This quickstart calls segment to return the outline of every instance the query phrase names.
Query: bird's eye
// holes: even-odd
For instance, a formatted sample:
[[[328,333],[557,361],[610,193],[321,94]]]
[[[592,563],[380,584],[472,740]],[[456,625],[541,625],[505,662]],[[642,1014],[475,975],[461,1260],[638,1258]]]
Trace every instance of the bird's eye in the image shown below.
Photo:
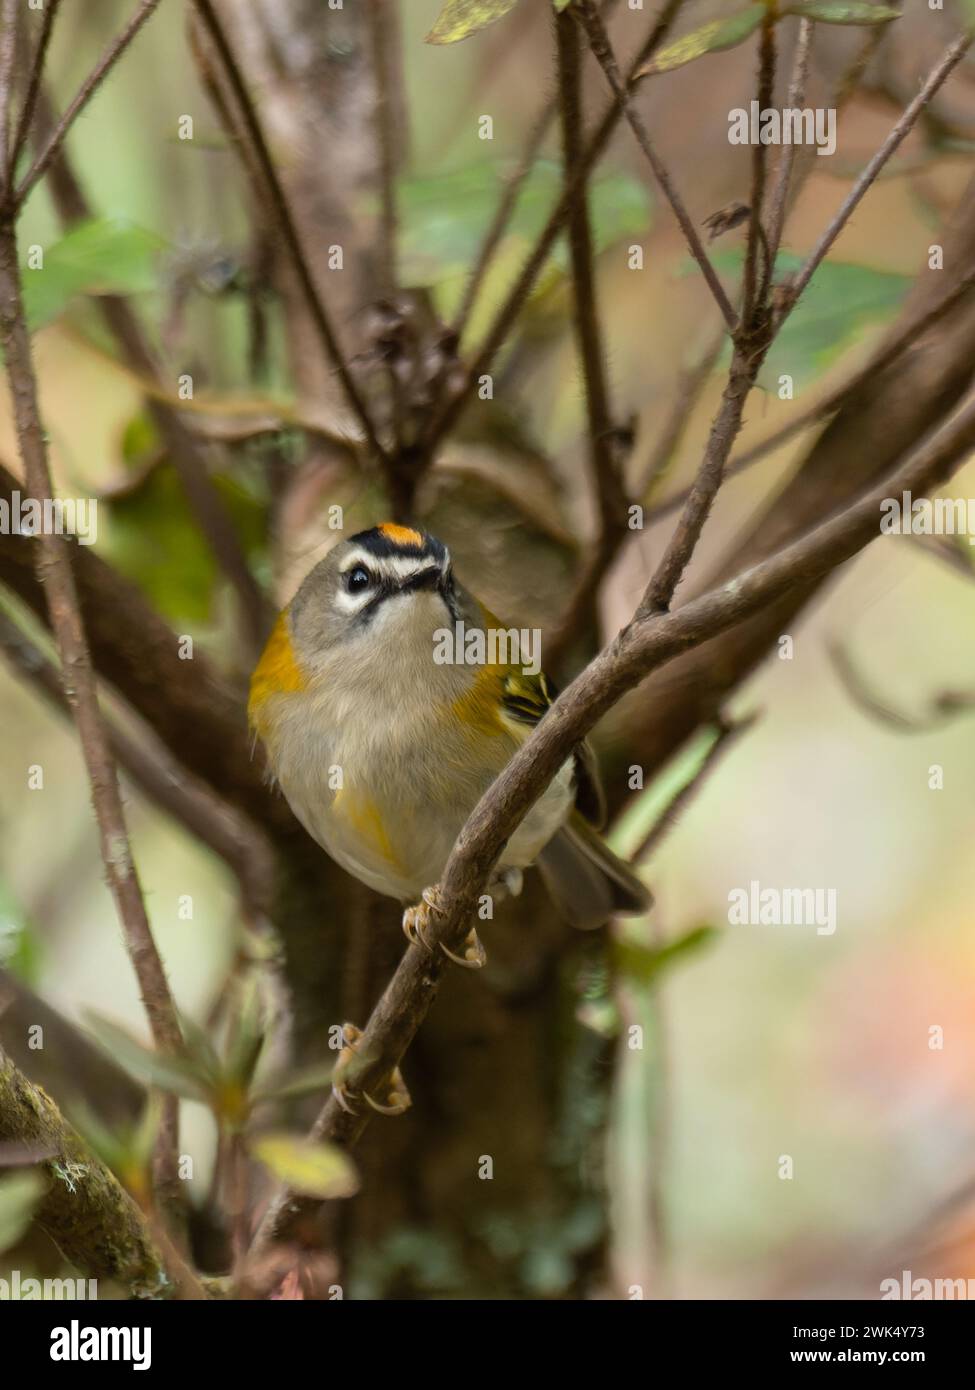
[[[357,565],[345,576],[346,587],[349,593],[359,593],[368,588],[373,581],[373,575],[362,565]]]

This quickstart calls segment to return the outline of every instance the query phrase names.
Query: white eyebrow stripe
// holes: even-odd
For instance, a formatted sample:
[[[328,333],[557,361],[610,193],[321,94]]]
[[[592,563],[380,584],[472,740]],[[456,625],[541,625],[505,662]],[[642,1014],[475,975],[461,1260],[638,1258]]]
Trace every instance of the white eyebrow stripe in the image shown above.
[[[342,575],[346,574],[357,565],[361,564],[371,571],[375,569],[377,562],[375,557],[363,549],[356,548],[351,553],[339,570]]]

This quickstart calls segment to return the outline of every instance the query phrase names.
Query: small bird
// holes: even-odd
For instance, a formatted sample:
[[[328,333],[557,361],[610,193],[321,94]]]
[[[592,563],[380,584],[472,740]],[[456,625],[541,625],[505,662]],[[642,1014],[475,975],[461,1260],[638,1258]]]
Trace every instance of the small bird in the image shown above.
[[[299,821],[337,863],[372,888],[407,904],[403,928],[411,941],[420,940],[436,902],[433,893],[458,834],[476,804],[551,705],[554,689],[534,661],[527,661],[516,630],[507,629],[455,579],[449,552],[442,542],[418,529],[387,522],[339,543],[312,569],[277,622],[252,677],[248,710],[250,725],[265,746],[271,769]],[[615,912],[643,912],[652,901],[642,882],[610,851],[593,826],[602,819],[603,800],[591,751],[585,743],[575,751],[505,845],[489,892],[520,891],[522,869],[536,863],[555,902],[569,922],[581,928],[599,927]],[[442,948],[457,964],[482,965],[483,949],[472,930],[462,957]],[[467,641],[455,643],[451,659],[448,637],[465,632]],[[508,633],[507,650],[495,635]]]

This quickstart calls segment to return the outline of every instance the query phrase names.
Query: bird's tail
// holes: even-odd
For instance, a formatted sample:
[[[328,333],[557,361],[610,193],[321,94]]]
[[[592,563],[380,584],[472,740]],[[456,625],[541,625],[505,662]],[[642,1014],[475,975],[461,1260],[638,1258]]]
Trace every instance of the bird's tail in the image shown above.
[[[547,888],[556,905],[571,925],[586,930],[600,927],[615,913],[644,913],[652,906],[652,895],[630,868],[612,852],[600,836],[576,811],[543,850],[536,861]]]

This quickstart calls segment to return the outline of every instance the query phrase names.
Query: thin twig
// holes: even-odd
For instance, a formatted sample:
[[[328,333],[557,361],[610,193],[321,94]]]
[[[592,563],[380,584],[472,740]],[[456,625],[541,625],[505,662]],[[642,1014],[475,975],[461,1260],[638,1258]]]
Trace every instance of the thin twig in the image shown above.
[[[745,255],[742,298],[742,321],[748,325],[754,325],[765,310],[765,296],[771,280],[774,264],[772,250],[765,232],[763,222],[768,154],[767,146],[760,139],[752,149],[751,207]],[[769,110],[773,104],[776,63],[775,29],[777,17],[774,7],[770,5],[765,10],[761,27],[757,92],[759,111]],[[764,259],[761,268],[758,261],[761,255]]]
[[[18,120],[9,163],[9,180],[14,180],[16,176],[16,167],[27,140],[41,87],[43,71],[54,22],[61,0],[46,0],[41,27],[33,57],[27,89]]]
[[[671,207],[687,242],[690,253],[697,263],[730,331],[734,331],[737,325],[737,316],[706,252],[696,229],[678,193],[668,170],[654,148],[642,117],[631,103],[628,83],[622,76],[604,26],[592,0],[579,0],[571,11],[580,17],[587,34],[591,48],[604,73],[649,164],[659,185]]]
[[[767,233],[769,256],[773,270],[782,240],[789,201],[792,172],[798,147],[794,142],[783,144],[776,168],[769,197],[769,211]],[[804,107],[814,28],[814,22],[804,18],[800,22],[787,99],[788,109],[800,109]]]
[[[11,172],[8,160],[8,146],[13,105],[13,81],[18,35],[18,0],[3,0],[2,14],[0,14],[0,184],[4,197],[8,195],[11,176]]]
[[[889,493],[910,490],[919,496],[940,484],[965,461],[975,441],[975,396],[889,476],[841,513],[716,589],[670,613],[638,615],[566,689],[471,814],[450,855],[434,897],[437,906],[427,933],[432,952],[417,944],[408,947],[356,1046],[363,1063],[355,1086],[366,1093],[381,1083],[400,1062],[436,995],[446,965],[438,945],[454,946],[476,918],[478,898],[503,847],[568,756],[599,720],[627,692],[674,657],[744,622],[801,584],[826,575],[879,536],[879,509]],[[286,1189],[270,1204],[254,1244],[258,1251],[286,1237],[298,1219],[319,1204]],[[312,1135],[350,1146],[367,1126],[370,1111],[364,1107],[349,1114],[334,1096],[327,1101],[313,1127]]]
[[[507,338],[567,218],[577,184],[581,185],[605,150],[622,114],[623,104],[614,96],[592,135],[576,170],[571,186],[564,188],[517,277],[460,384],[434,414],[424,444],[431,454],[463,412],[482,375],[488,371],[496,354]],[[627,90],[635,83],[637,73],[665,39],[683,0],[668,0],[627,70]]]
[[[905,110],[881,146],[868,163],[845,200],[824,231],[802,267],[788,283],[776,320],[778,328],[792,310],[819,266],[843,230],[862,199],[885,165],[907,137],[925,108],[967,52],[975,38],[975,32],[966,32],[959,36],[948,48],[934,67],[917,95]]]
[[[836,413],[866,385],[873,381],[960,301],[965,294],[975,287],[975,268],[954,285],[928,310],[908,323],[885,342],[855,373],[817,402],[788,423],[733,458],[726,471],[727,480],[738,475],[806,429]],[[686,488],[653,508],[644,518],[645,524],[665,517],[683,505],[690,495],[691,488]]]
[[[946,690],[928,699],[928,715],[919,717],[904,714],[874,692],[863,678],[846,647],[841,642],[830,642],[828,651],[835,670],[850,697],[867,715],[900,733],[924,733],[943,727],[953,721],[958,715],[968,713],[975,709],[975,692],[969,691]]]
[[[235,593],[247,649],[257,658],[274,620],[272,607],[255,580],[236,529],[223,498],[211,480],[207,450],[169,402],[160,399],[151,389],[162,390],[163,372],[131,303],[119,295],[100,296],[99,308],[115,340],[127,369],[140,375],[149,395],[148,409],[198,525],[218,565]],[[92,209],[64,148],[50,166],[48,183],[53,203],[66,228],[92,217]],[[42,90],[38,97],[36,125],[41,138],[54,121],[46,93]]]
[[[210,0],[193,0],[194,5],[218,55],[241,117],[266,190],[274,220],[279,227],[317,332],[352,410],[359,422],[370,447],[383,465],[388,467],[388,460],[362,396],[353,379],[308,261],[298,229],[273,162],[254,106],[224,29]]]
[[[593,555],[582,576],[561,631],[576,633],[580,616],[594,611],[599,585],[625,531],[627,500],[623,486],[615,443],[600,323],[597,310],[594,266],[595,254],[585,181],[573,183],[573,172],[577,167],[583,151],[583,130],[580,35],[569,12],[554,13],[565,186],[574,188],[568,222],[575,327],[583,378],[587,420],[590,475],[598,509],[598,534]],[[549,648],[549,660],[558,660]],[[552,645],[559,647],[558,635]]]
[[[96,681],[80,611],[67,540],[59,534],[42,532],[37,542],[37,574],[43,583],[62,667],[64,691],[74,715],[90,782],[107,882],[113,896],[154,1041],[160,1051],[173,1054],[182,1046],[180,1027],[163,966],[152,933],[130,847],[115,764],[110,751],[98,705]],[[53,496],[45,435],[39,413],[29,337],[22,298],[15,232],[9,224],[0,226],[0,330],[20,452],[30,494],[42,504],[50,504]],[[170,1206],[178,1205],[180,1186],[177,1170],[178,1142],[178,1107],[175,1097],[166,1097],[157,1153],[157,1175],[163,1200]]]
[[[467,279],[460,304],[453,320],[453,328],[459,340],[464,334],[475,302],[490,265],[505,233],[523,186],[531,172],[558,109],[557,98],[547,101],[532,126],[518,165],[504,181],[503,191],[496,204],[492,220],[479,249],[476,261]]]
[[[662,841],[673,828],[680,815],[705,784],[719,762],[738,739],[756,723],[759,714],[753,713],[736,721],[731,721],[720,718],[713,722],[718,734],[692,777],[678,789],[629,856],[629,862],[635,866],[645,863],[654,853]]]
[[[397,216],[396,185],[399,139],[396,128],[393,98],[393,57],[397,37],[395,30],[398,6],[388,0],[367,0],[367,14],[375,87],[375,120],[376,140],[379,156],[380,212],[379,264],[383,295],[392,296],[397,288]]]
[[[114,65],[158,6],[160,0],[140,0],[139,6],[126,25],[107,47],[95,67],[87,76],[73,99],[66,108],[58,124],[44,148],[34,160],[24,178],[17,187],[13,199],[14,207],[19,209],[32,189],[55,158],[76,118],[87,104]]]
[[[635,495],[645,507],[667,475],[690,423],[696,403],[712,373],[727,339],[723,327],[697,359],[680,374],[675,386],[669,411],[635,488]]]

